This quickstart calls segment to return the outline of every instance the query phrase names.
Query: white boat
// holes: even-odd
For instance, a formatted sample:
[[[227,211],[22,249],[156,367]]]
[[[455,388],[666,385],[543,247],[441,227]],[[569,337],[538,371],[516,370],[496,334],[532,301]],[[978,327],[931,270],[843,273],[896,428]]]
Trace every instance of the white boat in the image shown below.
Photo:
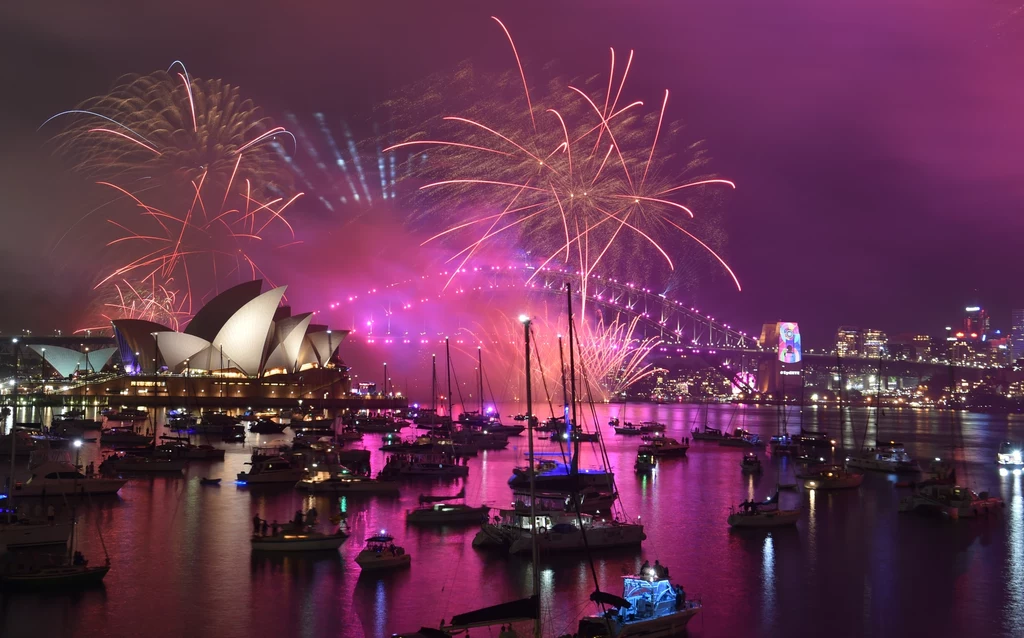
[[[919,489],[913,494],[901,500],[899,510],[903,512],[938,513],[953,519],[978,517],[987,515],[1004,507],[1002,499],[990,496],[988,492],[976,493],[965,487],[950,485],[929,485]]]
[[[329,534],[308,530],[295,531],[289,527],[274,536],[265,536],[255,535],[251,537],[250,542],[252,551],[270,551],[283,552],[337,550],[349,535],[339,528],[336,532]]]
[[[112,474],[121,472],[136,473],[152,473],[171,472],[180,473],[186,466],[188,460],[180,458],[177,459],[141,456],[120,453],[109,455],[99,466],[100,472]]]
[[[306,471],[304,467],[297,465],[290,459],[277,455],[266,455],[262,453],[254,452],[250,461],[245,464],[250,465],[250,469],[237,474],[237,484],[246,485],[296,483],[306,477]]]
[[[997,463],[1002,466],[1011,467],[1024,467],[1024,459],[1022,459],[1022,450],[1024,447],[1019,443],[1004,441],[1000,446],[997,453]]]
[[[593,550],[616,547],[638,546],[647,538],[642,525],[615,521],[598,521],[586,514],[561,516],[561,521],[548,528],[536,528],[538,550],[542,552],[561,551]],[[527,553],[531,551],[533,530],[522,530],[519,535],[510,545],[509,552],[513,554]],[[585,536],[579,525],[581,519]]]
[[[108,428],[101,430],[100,445],[147,445],[153,442],[153,437],[140,434],[135,431],[133,427],[126,426]]]
[[[591,600],[610,605],[614,608],[604,614],[584,617],[579,622],[578,635],[582,637],[635,638],[668,638],[686,635],[687,624],[701,609],[701,602],[694,600],[688,600],[682,587],[672,585],[667,576],[661,577],[654,575],[631,575],[623,577],[623,598],[602,592],[593,592]]]
[[[52,545],[65,545],[70,537],[72,526],[70,522],[61,522],[33,521],[19,517],[13,510],[0,510],[0,548],[15,548]]]
[[[297,482],[294,487],[313,493],[362,494],[397,496],[399,492],[399,484],[395,481],[382,480],[348,474],[332,474],[328,472],[318,472],[312,476]]]
[[[366,539],[366,547],[356,556],[355,561],[363,570],[378,570],[405,567],[411,564],[411,556],[405,552],[404,548],[395,545],[391,536],[382,533]]]
[[[857,488],[863,483],[864,474],[851,472],[840,466],[825,466],[800,476],[806,489],[823,490],[846,489]]]
[[[47,461],[32,469],[32,475],[26,483],[15,482],[13,494],[20,497],[32,497],[71,494],[116,494],[127,481],[122,479],[104,478],[93,476],[85,477],[73,464],[56,461]]]
[[[917,462],[908,455],[902,444],[891,441],[886,444],[880,445],[875,448],[865,450],[860,453],[851,455],[845,459],[847,467],[863,470],[879,471],[890,473],[920,473],[921,469]]]

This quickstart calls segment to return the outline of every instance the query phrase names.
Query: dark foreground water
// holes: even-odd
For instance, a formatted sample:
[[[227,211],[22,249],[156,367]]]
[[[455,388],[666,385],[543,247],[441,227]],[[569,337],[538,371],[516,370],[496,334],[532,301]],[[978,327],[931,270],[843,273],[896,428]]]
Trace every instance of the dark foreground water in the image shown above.
[[[107,637],[378,637],[435,625],[459,612],[528,595],[532,576],[530,561],[471,548],[475,527],[437,530],[405,527],[404,514],[423,492],[455,493],[457,483],[411,483],[398,499],[307,497],[288,488],[253,489],[230,482],[249,457],[248,445],[227,444],[225,462],[193,462],[181,478],[133,478],[116,497],[87,503],[80,510],[81,547],[92,560],[102,560],[101,534],[114,565],[102,589],[63,595],[0,594],[0,636]],[[644,522],[648,538],[642,549],[599,554],[594,559],[602,588],[621,593],[621,575],[646,559],[670,565],[673,578],[703,600],[705,610],[691,622],[691,636],[1024,636],[1024,503],[1020,476],[1000,476],[993,462],[1000,439],[1024,437],[1020,419],[966,414],[962,418],[970,484],[1005,498],[1005,514],[989,520],[951,522],[898,514],[896,505],[906,490],[894,488],[895,477],[870,473],[859,490],[830,493],[783,493],[783,507],[802,507],[804,514],[795,530],[731,532],[725,521],[730,504],[770,494],[778,474],[792,476],[793,467],[762,452],[766,472],[759,478],[740,474],[740,450],[697,441],[685,459],[663,461],[653,475],[639,479],[632,470],[638,439],[607,435],[607,445],[626,512]],[[312,556],[254,556],[248,543],[252,514],[283,521],[314,503],[324,519],[344,505],[353,535],[338,552]],[[595,611],[586,598],[594,588],[584,555],[545,557],[540,571],[546,636],[574,631],[580,615]],[[882,421],[883,437],[901,439],[916,458],[950,457],[951,413],[888,410]],[[470,460],[466,502],[505,505],[511,501],[506,481],[527,450],[522,436],[505,451],[485,452]],[[387,528],[414,558],[410,570],[363,576],[353,560],[365,535]],[[772,408],[716,406],[709,411],[712,426],[744,426],[766,437],[776,431],[777,415]],[[630,405],[629,420],[659,420],[669,425],[668,436],[683,437],[700,417],[696,406]],[[840,437],[834,411],[825,421],[828,430],[851,448],[862,438],[869,413],[855,410]],[[380,436],[367,435],[360,446],[374,451],[374,472],[381,467]],[[623,408],[614,404],[597,408],[602,424]],[[200,486],[200,476],[224,477],[221,487]],[[807,409],[804,424],[814,429],[821,413]],[[99,457],[95,444],[84,448],[83,462]],[[472,636],[497,636],[497,628],[472,630]],[[583,466],[597,462],[587,444]],[[537,449],[553,449],[545,440]]]

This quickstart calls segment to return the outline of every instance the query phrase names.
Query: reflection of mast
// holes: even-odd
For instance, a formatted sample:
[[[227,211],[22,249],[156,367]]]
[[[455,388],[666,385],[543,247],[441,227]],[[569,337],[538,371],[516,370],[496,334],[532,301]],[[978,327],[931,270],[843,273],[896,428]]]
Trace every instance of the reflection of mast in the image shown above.
[[[580,436],[573,437],[572,427],[577,423],[576,407],[577,401],[574,344],[574,319],[571,292],[571,284],[567,282],[566,286],[569,327],[569,340],[570,378],[572,425],[568,423],[569,419],[567,414],[567,430],[572,440],[571,472],[575,475],[578,471],[578,458],[580,450]]]
[[[451,372],[450,349],[449,340],[446,336],[445,342],[446,348],[446,360],[447,382],[448,406],[448,417],[451,421],[452,427],[454,427],[453,410],[453,401],[451,383]]]
[[[537,607],[534,619],[534,638],[541,638],[540,595],[539,553],[537,542],[536,494],[535,483],[536,468],[534,460],[534,453],[532,403],[532,388],[530,362],[530,335],[531,323],[528,317],[522,315],[519,320],[524,324],[525,342],[527,423],[528,431],[528,465],[529,469],[531,550],[533,595],[536,600]]]

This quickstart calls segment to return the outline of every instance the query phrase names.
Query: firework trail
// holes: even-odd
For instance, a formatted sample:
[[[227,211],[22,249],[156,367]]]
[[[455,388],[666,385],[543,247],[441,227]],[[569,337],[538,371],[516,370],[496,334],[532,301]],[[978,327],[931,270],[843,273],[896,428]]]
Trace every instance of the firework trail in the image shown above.
[[[252,102],[241,98],[238,88],[222,81],[193,78],[179,61],[168,70],[141,76],[126,76],[109,94],[91,98],[72,110],[50,117],[67,121],[66,128],[55,137],[59,151],[74,161],[75,170],[98,178],[97,183],[116,198],[88,214],[107,207],[114,212],[106,221],[116,235],[105,244],[117,262],[95,287],[107,290],[102,317],[163,317],[170,325],[191,314],[200,302],[217,292],[225,280],[263,276],[252,253],[255,249],[283,247],[269,236],[272,231],[286,228],[290,235],[283,245],[294,243],[295,232],[283,213],[302,194],[286,195],[288,172],[281,170],[280,137],[295,137],[266,118]]]
[[[416,133],[384,151],[422,149],[417,176],[426,182],[420,187],[435,199],[427,214],[444,217],[447,227],[428,240],[471,237],[455,255],[456,273],[486,244],[504,239],[525,250],[540,267],[565,265],[582,273],[584,283],[600,266],[618,274],[658,259],[670,270],[675,268],[679,248],[687,242],[710,255],[740,288],[736,274],[708,242],[697,235],[693,199],[704,197],[710,189],[735,188],[731,181],[712,176],[692,175],[707,162],[699,144],[687,148],[690,159],[681,176],[670,176],[671,155],[658,153],[681,128],[665,121],[668,91],[658,100],[657,111],[644,115],[643,102],[623,99],[623,91],[632,62],[632,51],[623,64],[612,49],[609,76],[598,92],[585,89],[586,84],[552,80],[540,101],[530,90],[526,74],[508,30],[495,18],[511,45],[518,72],[505,75],[498,88],[468,107],[464,115],[442,117],[437,134]],[[419,95],[418,105],[435,105],[452,92],[446,87]],[[472,85],[480,84],[471,70],[463,67],[455,79]],[[509,93],[515,85],[520,96]],[[517,106],[525,101],[525,113]]]
[[[662,342],[659,338],[637,338],[639,317],[626,319],[617,313],[610,321],[599,311],[595,320],[579,322],[577,336],[577,376],[580,381],[586,379],[590,385],[590,392],[597,400],[608,400],[624,392],[632,385],[654,373],[654,365],[647,362],[648,355]],[[502,314],[488,326],[477,324],[475,329],[463,329],[469,337],[464,342],[484,347],[485,367],[504,371],[499,379],[489,379],[502,396],[521,395],[518,384],[525,376],[522,348],[522,325],[517,318]],[[549,314],[545,304],[543,314],[533,317],[534,343],[537,358],[533,363],[533,373],[538,382],[538,397],[550,396],[555,404],[561,403],[558,336],[566,334],[568,322],[564,314]],[[453,349],[475,360],[476,352],[453,345]],[[587,389],[583,387],[581,396],[586,396]]]
[[[135,179],[157,179],[174,188],[204,179],[211,186],[227,189],[229,184],[244,184],[246,179],[256,187],[256,193],[285,190],[289,185],[280,183],[279,156],[270,143],[283,136],[290,137],[294,148],[294,135],[264,116],[250,100],[242,99],[238,88],[218,79],[206,80],[190,76],[182,63],[176,62],[167,70],[149,74],[124,76],[110,93],[88,99],[76,108],[53,115],[44,124],[57,120],[66,121],[66,127],[55,138],[58,150],[72,160],[76,169],[89,175],[126,183]]]

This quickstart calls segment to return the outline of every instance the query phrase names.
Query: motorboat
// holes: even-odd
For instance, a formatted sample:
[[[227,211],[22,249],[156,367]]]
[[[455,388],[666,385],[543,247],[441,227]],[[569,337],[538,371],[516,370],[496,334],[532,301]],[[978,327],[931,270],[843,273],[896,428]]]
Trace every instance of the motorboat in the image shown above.
[[[640,428],[642,434],[648,434],[658,432],[664,432],[666,428],[665,424],[657,422],[646,421],[641,423]]]
[[[133,409],[125,409],[118,411],[104,411],[103,414],[109,422],[132,422],[148,420],[149,416],[147,412],[143,410]]]
[[[297,482],[294,487],[313,493],[358,494],[393,496],[399,496],[399,483],[395,481],[377,479],[345,473],[317,472],[310,477]]]
[[[283,432],[285,426],[269,419],[262,418],[249,425],[249,431],[258,434],[279,434]]]
[[[829,447],[835,444],[829,437],[827,432],[808,431],[801,428],[800,434],[793,436],[793,441],[801,446],[812,447]]]
[[[763,445],[759,435],[750,432],[742,428],[737,428],[732,435],[724,436],[717,441],[720,446],[739,447],[759,447]]]
[[[392,479],[410,477],[446,477],[455,478],[468,476],[469,472],[468,466],[453,462],[453,458],[447,455],[421,454],[393,454],[378,474],[378,479]]]
[[[835,465],[827,465],[811,470],[799,476],[803,481],[804,489],[824,490],[847,489],[859,487],[863,481],[864,475],[860,473],[851,472],[841,466]]]
[[[66,544],[72,531],[72,522],[50,522],[42,520],[36,521],[21,517],[13,509],[1,508],[0,513],[0,548],[16,549],[28,547]]]
[[[746,474],[760,474],[762,471],[762,467],[761,462],[756,453],[750,452],[746,452],[740,463],[742,472]]]
[[[1022,458],[1022,449],[1024,449],[1024,445],[1018,442],[1005,441],[1001,443],[997,453],[996,461],[1000,466],[1021,468],[1024,467],[1024,458]]]
[[[374,570],[391,569],[405,567],[411,563],[411,557],[402,547],[394,545],[394,538],[383,532],[366,539],[366,547],[355,557],[355,562],[364,570]]]
[[[336,437],[338,441],[358,441],[362,439],[363,435],[362,433],[355,429],[350,427],[344,427],[342,430],[337,432]]]
[[[799,447],[788,433],[774,435],[770,438],[769,443],[770,448],[775,455],[792,455],[798,452]]]
[[[513,436],[520,436],[527,427],[520,425],[510,425],[499,423],[492,423],[486,428],[489,432],[502,435],[506,437]]]
[[[592,601],[612,606],[610,610],[602,614],[582,618],[579,622],[577,635],[581,638],[648,638],[681,636],[686,634],[687,623],[701,610],[701,603],[696,600],[687,600],[684,589],[670,582],[666,571],[665,576],[652,574],[628,575],[623,577],[623,594],[621,598],[604,592],[596,591],[590,597]]]
[[[7,589],[25,589],[30,590],[78,588],[99,585],[110,569],[109,559],[102,565],[91,567],[81,554],[76,552],[73,557],[51,555],[47,554],[19,555],[15,558],[0,564],[0,587]]]
[[[865,450],[857,454],[852,454],[846,458],[846,467],[864,470],[878,471],[890,473],[920,473],[921,469],[918,463],[908,455],[903,445],[892,440],[887,443],[879,445],[875,448]]]
[[[647,446],[651,448],[653,454],[657,457],[680,457],[685,456],[689,448],[688,444],[682,443],[675,439],[661,436],[657,436],[650,439]]]
[[[357,418],[354,422],[353,427],[358,430],[364,433],[383,433],[398,432],[410,424],[408,421],[387,416],[378,416],[374,417],[365,417]]]
[[[691,430],[690,437],[695,440],[708,440],[717,441],[725,438],[725,436],[720,429],[710,427],[706,424],[701,428],[694,428]]]
[[[116,427],[106,428],[101,431],[100,445],[116,445],[139,446],[147,445],[153,442],[153,437],[140,434],[136,432],[133,426],[118,426]]]
[[[637,473],[643,473],[653,471],[657,466],[657,461],[651,447],[647,445],[643,445],[638,448],[636,459],[634,464],[634,468]]]
[[[108,455],[99,466],[100,472],[107,474],[130,473],[154,473],[169,472],[180,473],[186,466],[188,460],[181,458],[166,458],[150,456],[141,456],[119,452]]]
[[[955,520],[961,518],[972,518],[989,515],[1002,509],[1005,505],[1002,499],[992,496],[987,492],[976,493],[968,488],[955,485],[929,485],[917,489],[913,494],[902,499],[899,506],[899,512],[937,513]]]
[[[305,528],[297,531],[292,525],[286,525],[284,530],[275,535],[253,535],[250,540],[251,551],[264,552],[268,551],[281,552],[337,550],[349,535],[340,528],[332,533],[324,533]]]
[[[512,554],[530,553],[532,546],[532,534],[537,533],[537,545],[540,552],[562,551],[591,550],[640,545],[647,538],[642,524],[620,522],[616,520],[599,520],[587,514],[565,514],[556,518],[551,525],[542,527],[538,525],[536,529],[523,529],[510,545],[508,550]]]
[[[778,503],[778,490],[774,495],[761,502],[751,501],[743,501],[737,509],[731,512],[727,519],[730,526],[736,528],[754,528],[777,527],[795,525],[800,515],[800,510],[781,510]]]
[[[116,494],[127,481],[122,479],[106,478],[83,475],[73,464],[57,461],[47,461],[32,469],[32,475],[25,483],[15,482],[13,493],[20,497],[33,497],[57,495],[86,494]]]
[[[534,482],[537,491],[570,493],[574,489],[596,488],[607,490],[613,490],[614,478],[613,473],[602,468],[579,468],[577,473],[574,477],[569,466],[561,462],[546,460],[537,465]],[[513,489],[521,489],[529,486],[529,472],[527,468],[516,468],[508,482]]]
[[[251,459],[246,464],[250,465],[250,469],[237,474],[237,484],[244,485],[295,483],[306,477],[306,468],[294,459],[287,458],[281,455],[280,451],[268,448],[256,448],[253,452]]]
[[[490,508],[486,506],[473,507],[465,504],[436,503],[431,505],[421,507],[406,511],[406,522],[417,524],[442,524],[469,523],[480,523],[487,519]]]
[[[102,428],[102,423],[94,419],[86,419],[84,411],[70,411],[54,417],[51,422],[51,429],[57,426],[65,426],[81,430],[95,430]]]
[[[154,448],[154,455],[159,457],[174,458],[181,458],[191,460],[223,460],[225,455],[225,450],[204,444],[198,445],[193,445],[183,441],[176,441],[163,444]]]

